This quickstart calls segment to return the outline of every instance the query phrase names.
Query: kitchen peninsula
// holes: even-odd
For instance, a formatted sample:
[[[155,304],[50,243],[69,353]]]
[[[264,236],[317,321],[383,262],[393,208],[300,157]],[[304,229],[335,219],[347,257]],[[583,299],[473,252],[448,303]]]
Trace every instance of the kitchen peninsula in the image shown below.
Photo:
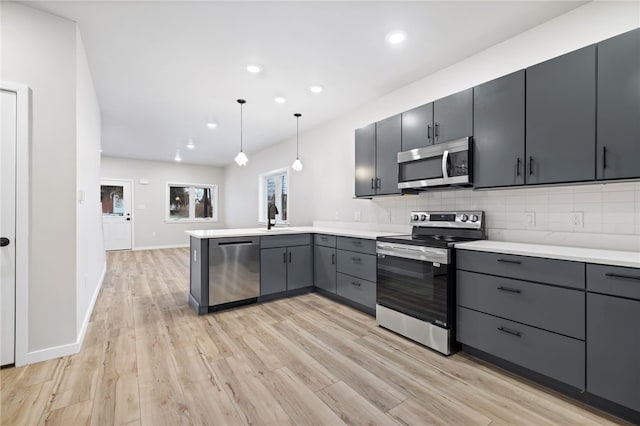
[[[222,309],[315,291],[373,315],[375,311],[375,282],[376,278],[375,239],[380,236],[394,235],[407,232],[389,232],[310,226],[306,227],[250,228],[185,231],[190,237],[190,283],[189,304],[200,315]]]

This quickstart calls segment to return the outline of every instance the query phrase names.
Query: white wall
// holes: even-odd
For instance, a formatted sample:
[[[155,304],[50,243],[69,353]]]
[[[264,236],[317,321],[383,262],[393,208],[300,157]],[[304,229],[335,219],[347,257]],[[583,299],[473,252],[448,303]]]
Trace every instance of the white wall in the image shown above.
[[[32,93],[32,134],[30,158],[30,211],[18,214],[29,214],[30,249],[29,258],[28,319],[28,351],[34,351],[72,343],[76,341],[76,215],[75,198],[76,176],[76,28],[73,22],[14,3],[2,2],[0,6],[2,15],[2,80],[24,83],[30,86]]]
[[[138,160],[109,157],[102,157],[102,165],[101,174],[102,178],[133,179],[133,188],[134,207],[133,211],[134,233],[134,248],[138,249],[189,245],[189,239],[184,230],[209,229],[224,227],[225,221],[225,211],[223,207],[225,193],[223,169],[219,168],[176,163]],[[218,184],[218,197],[219,201],[218,216],[218,222],[212,223],[166,223],[166,186],[168,182],[204,184]],[[139,184],[140,179],[149,179],[149,185]]]
[[[354,200],[354,130],[370,123],[560,55],[640,26],[640,2],[591,2],[451,66],[404,87],[322,126],[306,131],[301,118],[300,155],[305,167],[301,174],[291,172],[291,221],[293,225],[310,224],[314,221],[353,221],[357,211],[368,227],[378,228],[386,223],[403,223],[413,203],[424,205],[425,195],[418,197],[395,197],[373,200]],[[588,232],[578,232],[558,216],[550,216],[545,228],[541,218],[539,228],[521,234],[510,232],[491,232],[494,238],[517,240],[524,238],[555,244],[571,243],[584,246],[621,247],[616,245],[621,239],[618,229],[605,224],[620,218],[631,219],[634,232],[622,242],[625,248],[633,249],[640,238],[637,224],[640,220],[635,187],[618,186],[624,204],[625,216],[618,216],[611,211],[609,196],[605,196],[601,186],[591,184],[586,192],[593,193],[592,200],[596,200],[594,210],[584,208]],[[227,225],[231,227],[255,226],[257,218],[257,176],[263,172],[290,164],[295,157],[295,139],[290,139],[263,151],[249,154],[249,164],[242,168],[232,164],[225,168]],[[485,198],[492,228],[517,231],[521,208],[492,207],[502,200],[505,205],[521,205],[522,199],[507,197],[512,192],[500,191],[446,191],[435,193],[434,197],[459,199],[458,206],[472,206],[477,200]],[[548,189],[516,189],[512,194],[540,192],[550,200],[556,200],[567,192],[582,191],[573,187],[553,187]],[[582,208],[580,197],[572,197],[571,208]],[[394,211],[399,214],[396,222],[380,211]],[[503,222],[496,222],[491,216],[500,214],[504,210]],[[568,239],[566,234],[580,234],[582,238]]]
[[[76,323],[77,333],[82,334],[87,324],[105,272],[106,264],[102,233],[100,194],[100,164],[101,124],[100,111],[80,32],[76,27],[76,124],[77,128],[76,155],[76,180],[78,195],[76,203],[76,276],[77,306]],[[84,192],[84,201],[80,200],[80,192]]]

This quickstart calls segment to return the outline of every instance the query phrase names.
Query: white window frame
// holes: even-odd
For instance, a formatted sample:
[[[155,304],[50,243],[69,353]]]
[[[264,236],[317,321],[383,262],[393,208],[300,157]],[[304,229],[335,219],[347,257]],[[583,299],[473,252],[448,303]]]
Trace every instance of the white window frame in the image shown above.
[[[265,181],[268,177],[284,175],[286,176],[288,190],[287,197],[287,220],[283,221],[279,218],[281,214],[276,215],[276,225],[288,225],[290,221],[291,211],[290,207],[291,193],[291,185],[289,167],[279,168],[259,175],[258,180],[259,203],[258,204],[258,224],[267,224],[267,213],[264,207],[266,203],[266,194]],[[278,190],[278,183],[276,189],[276,196],[282,192]],[[281,211],[280,207],[278,210]]]
[[[205,184],[176,182],[167,182],[165,186],[166,195],[164,207],[165,211],[165,223],[187,223],[218,222],[218,184]],[[185,187],[189,187],[190,191],[189,200],[189,218],[170,218],[170,186]],[[210,188],[212,192],[213,210],[211,218],[195,218],[195,188]]]

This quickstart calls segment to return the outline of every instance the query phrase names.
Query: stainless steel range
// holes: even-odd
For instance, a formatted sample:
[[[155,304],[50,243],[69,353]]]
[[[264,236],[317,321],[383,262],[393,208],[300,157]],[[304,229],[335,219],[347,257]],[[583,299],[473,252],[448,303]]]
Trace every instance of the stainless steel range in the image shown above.
[[[378,237],[376,245],[377,266],[376,319],[379,325],[427,346],[446,355],[455,352],[455,258],[454,243],[459,242],[486,239],[484,211],[433,212],[417,211],[411,213],[412,234],[404,236]]]

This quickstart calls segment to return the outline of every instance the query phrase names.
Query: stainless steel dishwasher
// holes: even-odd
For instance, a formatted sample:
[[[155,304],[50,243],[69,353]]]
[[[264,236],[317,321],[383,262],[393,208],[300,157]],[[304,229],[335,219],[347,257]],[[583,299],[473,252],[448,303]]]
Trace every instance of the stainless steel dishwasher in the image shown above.
[[[211,239],[209,243],[209,306],[213,306],[244,301],[249,302],[259,296],[260,290],[260,280],[259,273],[260,265],[259,258],[260,252],[259,237],[229,237],[223,238]]]

